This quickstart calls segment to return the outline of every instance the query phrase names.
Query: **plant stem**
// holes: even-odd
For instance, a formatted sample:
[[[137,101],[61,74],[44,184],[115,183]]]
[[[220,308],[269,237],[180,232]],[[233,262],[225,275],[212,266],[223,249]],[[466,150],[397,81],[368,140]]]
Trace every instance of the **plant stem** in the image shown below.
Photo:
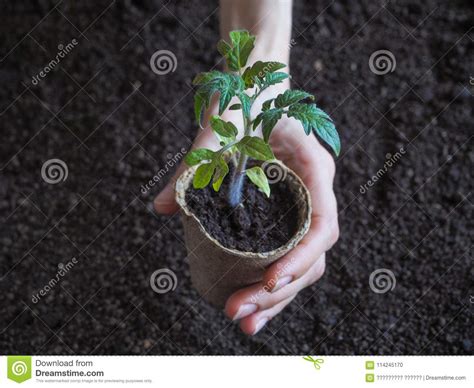
[[[232,207],[235,207],[240,204],[242,196],[243,183],[244,179],[244,172],[248,158],[245,154],[241,154],[239,158],[238,164],[234,172],[231,183],[229,194],[229,202]]]
[[[229,192],[229,202],[232,207],[235,207],[241,203],[243,186],[244,178],[244,173],[248,159],[247,155],[240,153],[237,166],[233,174]],[[250,119],[246,118],[243,112],[244,132],[244,136],[250,135],[251,124]]]

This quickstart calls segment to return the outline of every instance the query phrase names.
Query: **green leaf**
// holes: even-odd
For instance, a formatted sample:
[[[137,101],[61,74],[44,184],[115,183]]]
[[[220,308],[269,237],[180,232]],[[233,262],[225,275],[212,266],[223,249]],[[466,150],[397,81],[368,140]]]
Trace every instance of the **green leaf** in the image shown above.
[[[239,151],[255,159],[264,161],[274,159],[273,153],[269,145],[264,142],[264,140],[259,137],[244,136],[236,145]]]
[[[251,66],[245,69],[244,73],[243,73],[242,77],[245,83],[246,88],[250,88],[254,86],[256,79],[263,80],[267,74],[272,73],[287,66],[282,63],[271,61],[267,62],[257,61]]]
[[[256,118],[254,120],[252,126],[253,124],[253,130],[257,130],[256,129],[261,122],[263,117],[263,114],[261,113],[259,114],[258,114]]]
[[[230,143],[234,141],[235,139],[223,137],[216,133],[215,134],[219,141],[219,143],[222,147],[225,146]],[[234,147],[230,147],[229,151],[235,151]]]
[[[186,156],[184,160],[189,166],[193,166],[198,164],[202,161],[207,160],[212,160],[214,156],[215,152],[211,150],[205,148],[201,148],[189,152]]]
[[[227,65],[230,71],[238,71],[239,69],[239,64],[238,59],[234,50],[231,48],[233,47],[223,40],[220,40],[218,43],[217,48],[219,52],[226,60]]]
[[[212,71],[210,72],[203,72],[196,75],[192,82],[193,85],[201,85],[209,83],[211,80],[221,75],[226,74],[218,71]]]
[[[193,181],[193,187],[196,189],[200,189],[206,187],[209,183],[211,179],[214,172],[216,166],[214,162],[210,162],[212,163],[208,163],[200,165],[197,169],[194,176]]]
[[[221,115],[227,107],[233,97],[240,93],[243,90],[244,84],[240,76],[232,74],[227,74],[228,78],[223,82],[221,83],[219,91],[220,92],[219,109],[219,115]]]
[[[285,73],[281,72],[277,72],[273,73],[267,73],[263,81],[263,82],[265,86],[269,86],[274,85],[280,83],[286,79],[287,78],[289,78],[289,75]]]
[[[322,139],[332,148],[337,157],[338,155],[339,157],[341,145],[339,136],[334,124],[331,120],[322,119],[320,123],[315,127],[313,129],[317,134]]]
[[[281,118],[284,110],[277,108],[273,108],[262,112],[258,115],[254,122],[254,130],[261,120],[262,126],[262,130],[264,141],[267,142],[273,129],[277,123]]]
[[[198,92],[195,94],[194,99],[194,111],[196,120],[200,128],[201,127],[202,129],[201,119],[203,110],[206,105],[207,108],[206,98],[203,94]]]
[[[236,103],[236,104],[231,105],[229,108],[229,110],[237,110],[241,109],[241,104]]]
[[[340,152],[340,139],[334,124],[328,114],[319,108],[314,104],[309,104],[295,103],[289,107],[287,114],[288,117],[293,117],[300,121],[307,135],[309,135],[312,130],[324,141],[331,147],[337,156]]]
[[[250,98],[246,93],[242,92],[239,94],[239,98],[241,102],[241,106],[243,111],[244,116],[249,119],[250,119],[250,111],[252,103]]]
[[[290,105],[300,101],[306,98],[310,98],[314,100],[314,96],[304,91],[294,89],[290,89],[281,94],[278,95],[275,100],[275,107],[280,108],[286,107]]]
[[[217,160],[217,163],[216,168],[213,179],[213,185],[212,183],[213,189],[217,192],[220,188],[223,181],[223,180],[228,173],[229,172],[229,168],[225,160],[221,157]]]
[[[270,109],[271,105],[274,100],[273,98],[271,99],[270,99],[266,101],[262,104],[262,111],[266,111],[266,110]]]
[[[250,35],[248,31],[243,30],[241,31],[234,31],[230,32],[230,44],[223,40],[219,41],[217,48],[219,52],[226,60],[229,70],[237,72],[246,65],[249,56],[254,47],[255,40],[255,36]]]
[[[251,181],[265,193],[268,198],[270,195],[270,188],[267,177],[266,176],[264,172],[260,167],[256,166],[246,170],[246,174]]]
[[[238,133],[238,131],[234,124],[231,122],[227,122],[223,120],[218,116],[215,115],[211,117],[210,122],[211,127],[214,131],[222,137],[235,139]]]
[[[244,87],[244,83],[240,76],[217,71],[210,71],[212,72],[201,73],[194,78],[193,83],[199,87],[196,93],[195,100],[195,114],[199,124],[201,120],[202,111],[204,107],[208,108],[213,94],[219,92],[219,114],[222,114],[227,107],[233,97],[241,92]]]
[[[245,30],[239,30],[235,31],[231,31],[229,34],[233,46],[232,49],[234,51],[237,58],[239,67],[236,71],[245,66],[247,62],[249,56],[254,47],[255,41],[255,36],[249,34],[249,32]]]

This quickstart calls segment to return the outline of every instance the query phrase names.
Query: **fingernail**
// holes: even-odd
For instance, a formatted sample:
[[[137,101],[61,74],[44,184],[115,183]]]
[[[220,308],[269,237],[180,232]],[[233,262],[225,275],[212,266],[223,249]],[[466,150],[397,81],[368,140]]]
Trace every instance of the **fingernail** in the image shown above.
[[[285,276],[279,279],[278,280],[275,286],[272,291],[272,293],[277,291],[282,288],[288,284],[293,280],[293,276]]]
[[[234,315],[233,320],[235,320],[243,318],[257,311],[258,307],[257,305],[253,304],[244,304],[240,306],[236,314]]]
[[[268,321],[268,319],[266,318],[261,318],[257,323],[254,331],[252,335],[254,335],[258,333],[265,325]]]

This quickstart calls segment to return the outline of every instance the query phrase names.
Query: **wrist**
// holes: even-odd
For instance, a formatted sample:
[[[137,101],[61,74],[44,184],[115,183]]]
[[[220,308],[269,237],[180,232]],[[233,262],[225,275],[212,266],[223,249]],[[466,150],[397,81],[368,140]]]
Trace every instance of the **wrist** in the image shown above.
[[[290,42],[291,38],[292,8],[292,0],[281,1],[269,0],[220,0],[221,10],[221,22],[220,29],[222,38],[227,41],[229,32],[233,30],[245,29],[257,37],[255,47],[248,61],[250,65],[259,60],[264,61],[277,61],[289,65]]]
[[[273,61],[284,63],[288,67],[281,70],[284,71],[289,72],[290,50],[290,43],[280,43],[275,46],[276,42],[283,42],[275,38],[274,40],[262,40],[262,44],[258,39],[261,37],[257,37],[257,42],[253,52],[250,56],[248,61],[248,65],[252,65],[254,63],[258,61],[268,62]]]

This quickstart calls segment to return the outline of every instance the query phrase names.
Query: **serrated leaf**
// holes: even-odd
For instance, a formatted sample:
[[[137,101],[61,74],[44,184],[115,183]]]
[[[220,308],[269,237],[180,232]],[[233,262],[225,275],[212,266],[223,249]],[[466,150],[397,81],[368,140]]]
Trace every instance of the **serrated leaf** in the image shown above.
[[[197,169],[194,176],[193,181],[193,187],[196,189],[200,189],[206,187],[210,182],[215,169],[215,163],[211,162],[212,163],[208,163],[200,165]]]
[[[193,81],[193,84],[199,86],[195,98],[195,114],[199,124],[200,124],[203,107],[209,107],[210,102],[213,95],[218,92],[219,94],[219,114],[222,114],[227,107],[233,97],[243,91],[244,85],[243,81],[239,75],[225,73],[217,71],[198,74]]]
[[[280,108],[286,107],[290,105],[300,101],[306,98],[314,99],[314,96],[304,91],[295,89],[289,89],[283,93],[278,95],[275,100],[275,107]]]
[[[265,142],[267,142],[273,129],[277,123],[281,118],[284,110],[277,108],[273,108],[268,110],[264,111],[256,117],[261,116],[262,130],[263,137]]]
[[[320,123],[315,127],[313,129],[319,137],[325,141],[333,150],[338,157],[340,153],[341,144],[339,136],[334,124],[332,120],[322,119]]]
[[[221,115],[227,107],[233,97],[239,95],[242,91],[244,87],[244,83],[240,76],[233,74],[227,74],[228,77],[226,81],[221,83],[219,91],[220,92],[219,109],[219,114]]]
[[[212,183],[213,189],[217,192],[220,188],[222,184],[223,180],[228,173],[229,172],[229,168],[227,164],[224,159],[221,156],[216,162],[216,167],[213,178],[213,185]]]
[[[224,40],[222,39],[218,42],[217,47],[217,48],[220,54],[224,56],[230,51],[232,47]]]
[[[262,111],[266,111],[266,110],[270,109],[271,105],[274,100],[273,98],[271,99],[270,99],[266,101],[262,104]]]
[[[249,56],[254,47],[255,41],[255,36],[251,35],[248,31],[244,30],[239,30],[235,31],[231,31],[229,34],[232,44],[232,50],[236,57],[238,61],[238,68],[233,71],[238,71],[246,65]]]
[[[227,122],[223,120],[218,116],[215,115],[211,117],[210,122],[211,127],[213,131],[220,135],[221,137],[235,139],[238,133],[238,131],[234,124],[231,122]]]
[[[340,139],[334,124],[328,114],[319,108],[314,104],[309,104],[295,103],[289,107],[287,115],[289,117],[293,117],[300,121],[307,135],[309,135],[312,130],[324,141],[331,147],[337,156],[340,152]]]
[[[236,103],[236,104],[231,105],[229,108],[229,110],[237,110],[241,109],[241,104]]]
[[[222,147],[225,146],[230,143],[234,141],[235,139],[223,137],[216,133],[215,134],[219,141],[219,143]],[[229,150],[233,151],[232,150],[235,148],[231,147]]]
[[[241,102],[241,106],[245,117],[247,117],[249,120],[250,118],[251,100],[249,96],[246,93],[242,92],[239,94],[239,98]]]
[[[219,52],[226,60],[229,70],[237,72],[246,65],[249,56],[254,47],[255,40],[255,36],[250,35],[248,31],[242,30],[240,31],[232,31],[229,33],[230,43],[228,43],[223,40],[219,41],[217,47]]]
[[[184,160],[189,166],[193,166],[196,165],[205,160],[212,160],[214,156],[215,152],[211,150],[204,148],[200,148],[202,149],[198,149],[190,151],[186,156]]]
[[[267,74],[272,73],[287,66],[285,64],[273,61],[264,62],[258,61],[251,66],[245,69],[244,73],[243,73],[242,77],[245,83],[246,88],[252,88],[255,84],[256,80],[263,80]]]
[[[286,79],[289,78],[289,75],[285,73],[281,72],[276,72],[274,73],[268,73],[265,77],[263,81],[264,85],[269,86],[274,85],[280,83]]]
[[[254,159],[265,161],[267,160],[274,159],[273,153],[270,147],[264,140],[259,137],[244,136],[236,145],[239,151],[249,156]]]
[[[266,194],[267,197],[271,196],[270,195],[270,188],[267,177],[266,176],[264,172],[260,167],[256,166],[246,170],[246,174],[249,179]]]
[[[260,115],[259,113],[255,119],[254,118],[253,125],[253,130],[255,130],[261,122],[263,117],[262,113],[260,113]]]
[[[221,74],[225,74],[217,71],[211,71],[209,72],[203,72],[196,75],[192,82],[193,85],[201,85],[205,84],[209,82],[214,78],[215,78]]]
[[[235,90],[231,88],[230,84],[225,84],[224,86],[223,84],[219,91],[220,92],[219,105],[219,116],[223,113],[230,102],[232,98],[235,94]]]
[[[206,105],[206,97],[201,94],[201,93],[197,92],[194,97],[194,111],[196,120],[200,128],[201,127],[202,129],[201,119],[203,110]]]
[[[219,52],[225,59],[229,70],[234,71],[238,71],[239,69],[239,62],[235,50],[233,50],[232,46],[223,40],[220,40],[218,43],[217,48]]]

